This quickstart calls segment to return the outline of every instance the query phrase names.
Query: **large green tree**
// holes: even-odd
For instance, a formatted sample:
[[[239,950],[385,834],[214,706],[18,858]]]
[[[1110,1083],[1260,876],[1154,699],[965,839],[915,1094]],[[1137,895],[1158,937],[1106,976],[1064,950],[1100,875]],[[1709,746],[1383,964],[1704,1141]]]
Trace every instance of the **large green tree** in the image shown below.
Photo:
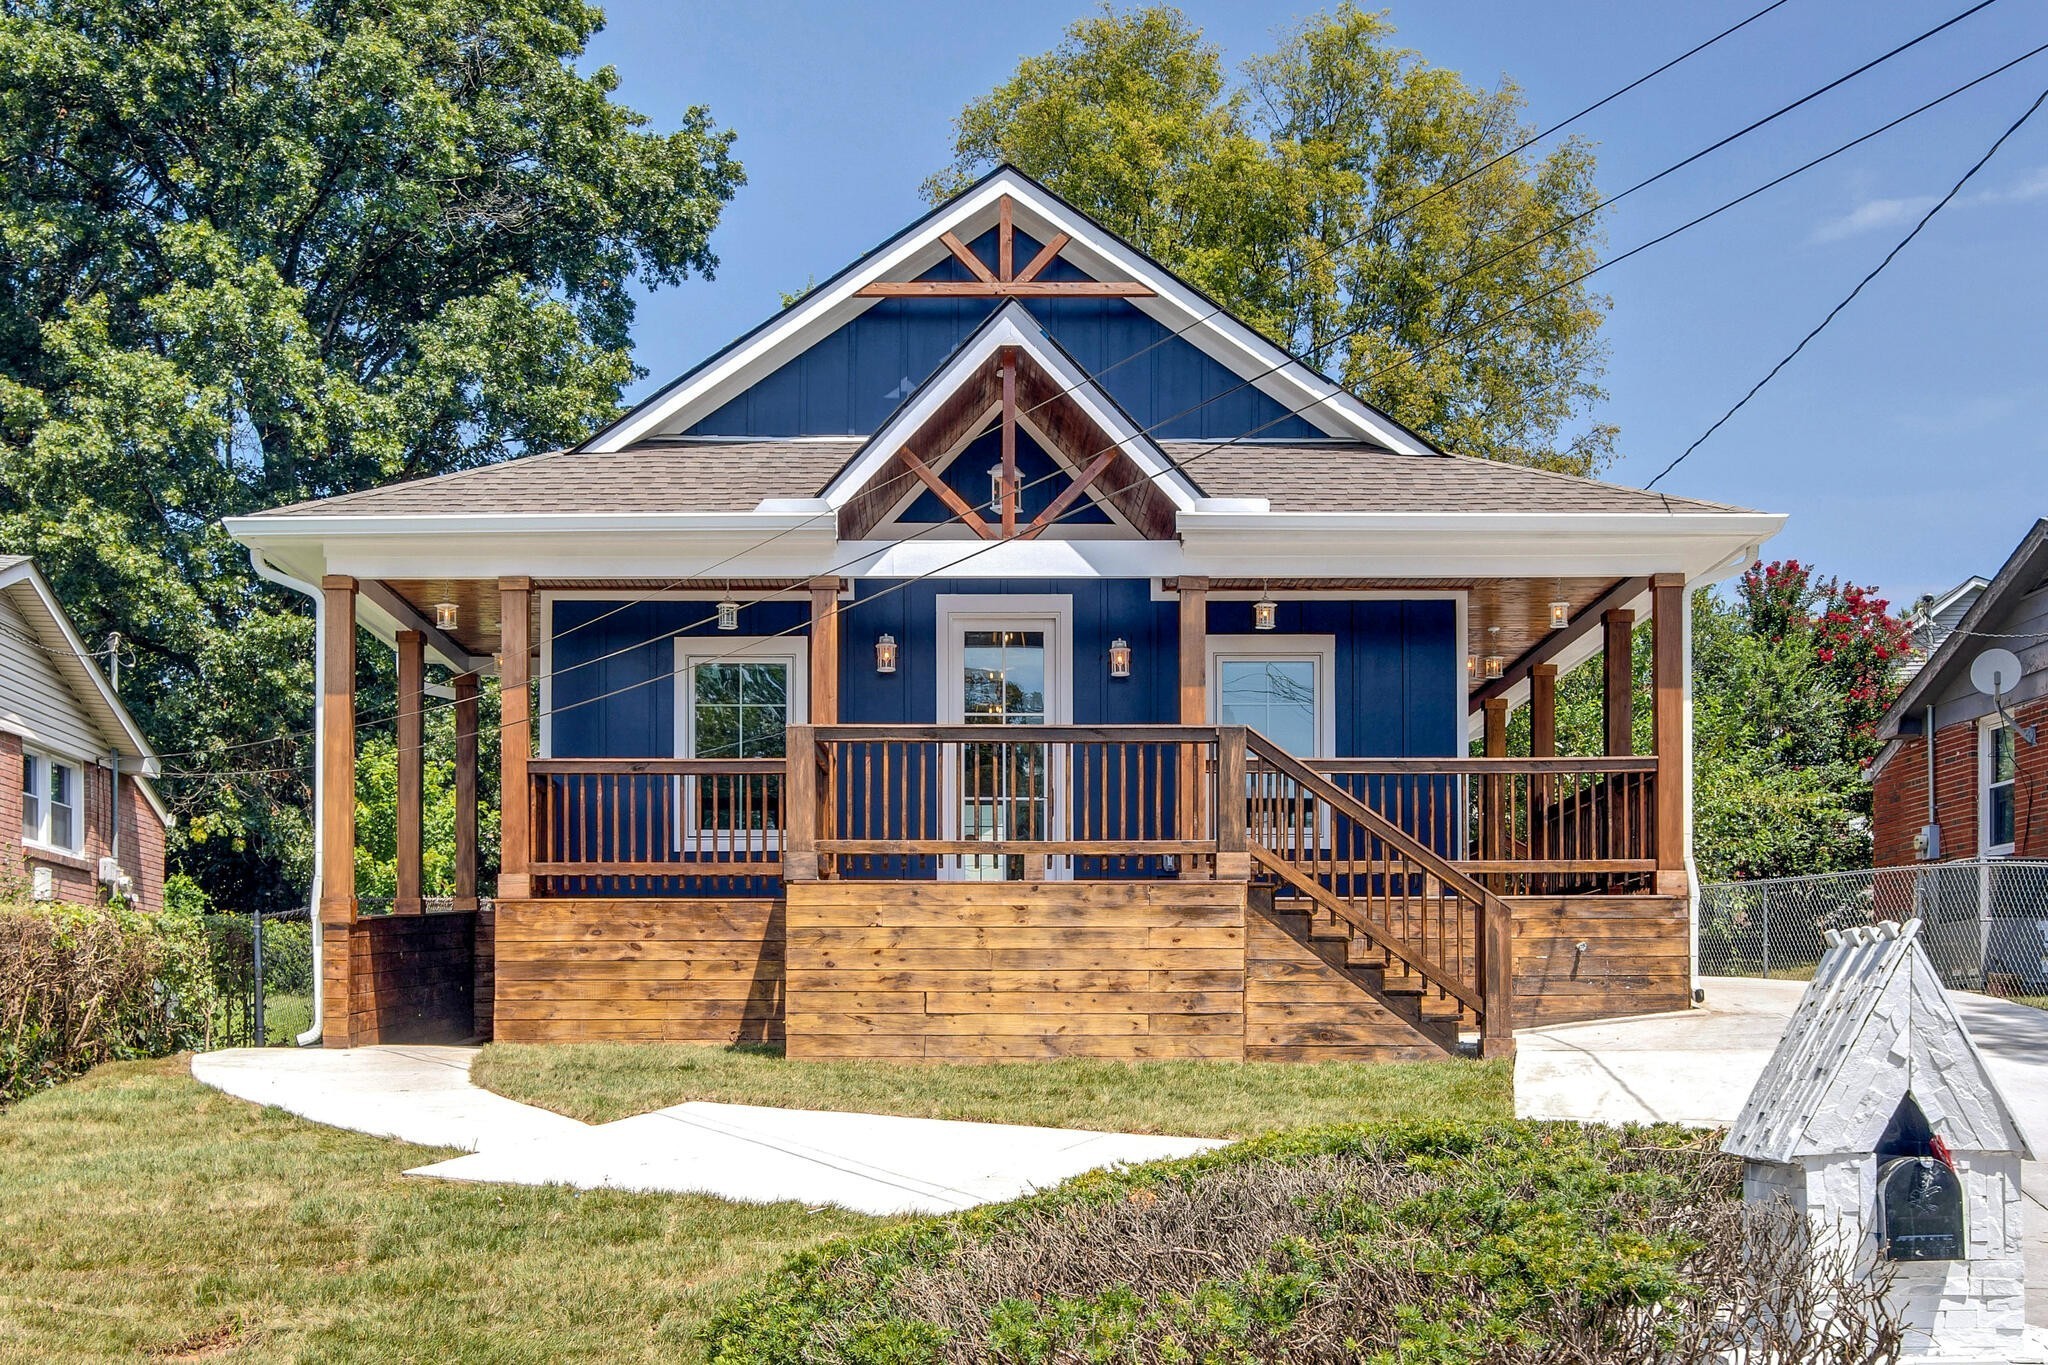
[[[602,13],[589,5],[523,0],[0,0],[0,548],[35,555],[93,640],[118,630],[135,653],[122,690],[174,770],[205,774],[165,784],[185,821],[177,856],[225,895],[286,896],[305,874],[306,745],[248,743],[310,722],[310,628],[303,602],[259,584],[218,524],[224,515],[470,466],[577,438],[613,414],[627,379],[634,282],[670,284],[714,268],[708,237],[743,176],[725,133],[698,107],[665,133],[616,100],[613,71],[577,67]]]
[[[1510,153],[1528,134],[1513,84],[1482,90],[1394,45],[1386,17],[1348,4],[1293,28],[1234,75],[1181,11],[1159,6],[1104,13],[1072,24],[1058,49],[1024,60],[1010,79],[968,105],[957,120],[953,163],[925,184],[935,200],[1003,161],[1030,173],[1191,280],[1233,311],[1411,426],[1459,452],[1584,473],[1606,463],[1616,433],[1588,415],[1602,397],[1604,298],[1569,280],[1592,266],[1598,242],[1591,152],[1570,139],[1544,154]]]

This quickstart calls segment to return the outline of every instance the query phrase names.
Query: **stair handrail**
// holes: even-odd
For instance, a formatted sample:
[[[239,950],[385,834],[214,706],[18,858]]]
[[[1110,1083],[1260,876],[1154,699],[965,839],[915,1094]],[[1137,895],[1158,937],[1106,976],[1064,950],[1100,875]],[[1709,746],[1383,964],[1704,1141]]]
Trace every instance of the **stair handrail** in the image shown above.
[[[1253,729],[1246,729],[1246,747],[1253,757],[1286,775],[1463,898],[1479,908],[1480,930],[1475,940],[1477,999],[1457,976],[1331,891],[1327,904],[1382,947],[1404,961],[1434,987],[1473,1008],[1480,1016],[1483,1056],[1501,1056],[1511,1050],[1512,920],[1507,904],[1422,841],[1351,795]],[[1268,865],[1285,860],[1253,839],[1254,849]]]

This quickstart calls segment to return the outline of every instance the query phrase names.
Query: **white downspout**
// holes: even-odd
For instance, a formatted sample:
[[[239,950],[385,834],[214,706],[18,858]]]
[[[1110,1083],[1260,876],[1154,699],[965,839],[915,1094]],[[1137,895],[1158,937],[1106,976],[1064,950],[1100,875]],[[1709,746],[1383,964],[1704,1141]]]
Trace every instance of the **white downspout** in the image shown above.
[[[322,878],[324,873],[319,822],[323,808],[321,796],[324,780],[323,765],[316,760],[314,765],[313,798],[315,814],[313,876],[308,908],[311,929],[312,1013],[311,1027],[294,1039],[299,1047],[313,1046],[321,1041],[324,997],[323,936],[318,918]],[[258,576],[271,583],[302,593],[313,601],[316,641],[321,640],[325,609],[324,594],[316,587],[272,567],[254,546],[249,553],[251,564]],[[320,733],[324,703],[325,651],[316,646],[315,712],[314,733]]]

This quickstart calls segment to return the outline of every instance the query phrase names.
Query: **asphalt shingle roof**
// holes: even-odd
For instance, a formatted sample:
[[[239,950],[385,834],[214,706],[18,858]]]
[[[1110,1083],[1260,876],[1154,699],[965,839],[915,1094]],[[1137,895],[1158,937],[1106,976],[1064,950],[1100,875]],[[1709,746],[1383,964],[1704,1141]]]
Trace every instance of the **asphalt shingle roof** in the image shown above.
[[[730,512],[750,511],[761,499],[814,497],[859,449],[859,441],[840,437],[776,440],[700,439],[648,441],[618,452],[559,451],[274,509],[269,516],[459,516],[464,514]],[[1362,443],[1327,441],[1297,443],[1165,441],[1160,446],[1210,497],[1267,498],[1278,512],[1662,512],[1709,513],[1747,510],[1470,457],[1397,454]]]

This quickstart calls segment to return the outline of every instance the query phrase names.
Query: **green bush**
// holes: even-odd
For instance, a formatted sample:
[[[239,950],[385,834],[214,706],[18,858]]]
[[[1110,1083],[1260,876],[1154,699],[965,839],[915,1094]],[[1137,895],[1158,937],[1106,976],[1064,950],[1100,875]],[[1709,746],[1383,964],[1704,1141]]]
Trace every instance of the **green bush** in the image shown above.
[[[57,1082],[103,1061],[159,1055],[208,1045],[219,998],[199,917],[176,907],[152,914],[123,905],[79,906],[57,903],[0,903],[0,1103]]]
[[[1769,1345],[1784,1362],[1879,1361],[1897,1353],[1898,1333],[1866,1291],[1829,1272],[1805,1242],[1805,1223],[1782,1211],[1753,1216],[1739,1200],[1739,1167],[1714,1151],[1715,1137],[1682,1130],[1513,1124],[1304,1130],[1239,1144],[1191,1159],[1084,1176],[1051,1193],[941,1219],[921,1219],[806,1253],[718,1315],[706,1330],[710,1359],[732,1365],[836,1360],[878,1365],[947,1361],[1369,1361],[1385,1365],[1567,1365],[1574,1362],[1702,1362],[1727,1358],[1770,1323],[1803,1322],[1816,1284],[1854,1303],[1824,1328]]]

